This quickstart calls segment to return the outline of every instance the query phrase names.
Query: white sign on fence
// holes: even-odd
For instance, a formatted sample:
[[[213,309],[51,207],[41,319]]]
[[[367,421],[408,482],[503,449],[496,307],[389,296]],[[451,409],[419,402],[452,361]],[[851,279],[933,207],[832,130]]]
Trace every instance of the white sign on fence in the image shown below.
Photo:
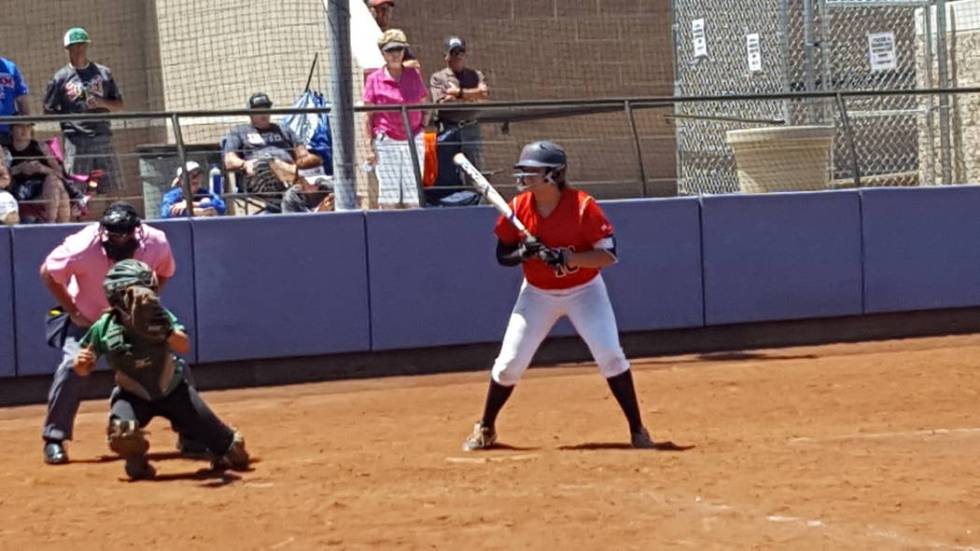
[[[692,40],[695,58],[708,56],[705,29],[705,19],[697,19],[692,21]]]
[[[753,33],[746,36],[747,52],[748,66],[750,72],[758,72],[762,71],[762,62],[760,36],[758,33]]]
[[[883,32],[879,33],[868,33],[869,59],[872,72],[876,72],[889,70],[893,70],[897,68],[897,60],[895,40],[895,36],[893,32]]]

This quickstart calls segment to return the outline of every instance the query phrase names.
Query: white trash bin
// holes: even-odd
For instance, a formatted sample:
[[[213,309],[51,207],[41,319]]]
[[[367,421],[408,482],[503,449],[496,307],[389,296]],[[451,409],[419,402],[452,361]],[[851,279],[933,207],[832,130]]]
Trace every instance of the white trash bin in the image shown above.
[[[836,131],[833,126],[783,126],[764,128],[727,131],[726,138],[735,154],[740,191],[744,193],[759,193],[789,191],[809,191],[829,189],[831,180],[833,141]]]

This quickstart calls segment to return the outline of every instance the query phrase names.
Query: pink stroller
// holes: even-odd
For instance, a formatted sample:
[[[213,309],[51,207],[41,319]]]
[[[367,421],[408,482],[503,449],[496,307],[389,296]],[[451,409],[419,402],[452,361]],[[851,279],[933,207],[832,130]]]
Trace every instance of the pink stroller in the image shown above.
[[[69,174],[65,168],[64,161],[65,157],[60,138],[53,137],[45,141],[52,156],[62,168],[62,180],[71,201],[72,209],[72,220],[77,221],[88,215],[87,203],[94,196],[105,173],[98,169],[86,174]]]

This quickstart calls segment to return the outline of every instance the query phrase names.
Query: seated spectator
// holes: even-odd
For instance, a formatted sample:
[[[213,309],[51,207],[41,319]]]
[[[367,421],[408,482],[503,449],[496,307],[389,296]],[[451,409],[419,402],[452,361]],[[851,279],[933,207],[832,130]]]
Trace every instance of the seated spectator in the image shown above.
[[[409,111],[410,136],[406,131],[400,111],[387,112],[372,112],[366,119],[366,136],[368,150],[368,163],[374,165],[379,184],[378,201],[380,208],[414,208],[420,205],[416,174],[422,170],[421,164],[424,160],[423,131],[428,114],[418,110]],[[402,30],[392,29],[385,32],[379,43],[386,65],[369,76],[365,85],[363,99],[365,105],[398,105],[422,103],[428,95],[420,73],[417,69],[404,67],[402,63],[405,50],[409,44]],[[410,146],[416,149],[418,165],[413,164]]]
[[[322,169],[312,169],[308,171],[300,171],[300,176],[297,181],[285,194],[283,200],[283,213],[305,213],[330,212],[334,210],[334,189],[331,177],[325,175]]]
[[[21,218],[26,223],[44,222],[49,223],[62,223],[71,221],[71,210],[70,197],[60,176],[61,169],[51,156],[47,146],[34,139],[33,132],[34,123],[17,123],[12,125],[10,151],[11,157],[10,172],[12,179],[11,192],[21,205]],[[38,202],[38,204],[24,204],[27,202]]]
[[[7,153],[5,149],[0,146],[0,224],[11,225],[19,223],[19,214],[18,205],[15,199],[8,191],[11,181],[6,162],[7,157]]]
[[[190,182],[191,191],[194,197],[191,203],[194,216],[220,216],[225,214],[226,206],[223,200],[218,196],[210,192],[203,184],[205,179],[202,167],[196,161],[187,161],[186,166]],[[188,206],[184,196],[183,179],[183,169],[178,167],[176,176],[171,183],[171,190],[165,194],[162,200],[160,214],[162,218],[172,218],[186,215]]]
[[[309,152],[307,147],[292,130],[272,122],[269,114],[250,115],[250,123],[233,128],[223,141],[224,166],[228,170],[245,172],[243,189],[248,193],[259,194],[269,205],[269,211],[276,212],[281,210],[281,194],[296,181],[298,169],[307,169],[323,165],[321,158]],[[273,104],[266,94],[260,92],[252,95],[247,104],[250,109],[270,109]]]
[[[481,134],[475,111],[459,110],[439,110],[437,116],[439,168],[435,188],[458,188],[464,185],[461,172],[453,161],[454,155],[461,152],[479,169],[482,163]],[[444,50],[447,67],[433,74],[430,80],[430,86],[433,102],[441,104],[450,104],[482,102],[489,98],[489,90],[482,73],[466,66],[467,53],[465,41],[454,35],[446,40]],[[457,191],[452,189],[428,189],[427,193],[428,199],[436,201]]]

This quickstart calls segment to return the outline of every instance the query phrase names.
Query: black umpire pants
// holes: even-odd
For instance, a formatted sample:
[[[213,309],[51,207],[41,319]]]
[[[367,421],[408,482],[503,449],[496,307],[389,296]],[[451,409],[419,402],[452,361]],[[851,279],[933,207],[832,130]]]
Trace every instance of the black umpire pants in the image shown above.
[[[234,432],[218,418],[202,399],[194,388],[188,385],[186,381],[182,381],[170,395],[158,400],[148,401],[117,386],[113,390],[110,402],[110,419],[135,420],[140,428],[146,427],[154,417],[160,416],[169,420],[177,432],[188,438],[205,445],[211,453],[217,456],[224,455],[232,444]]]

